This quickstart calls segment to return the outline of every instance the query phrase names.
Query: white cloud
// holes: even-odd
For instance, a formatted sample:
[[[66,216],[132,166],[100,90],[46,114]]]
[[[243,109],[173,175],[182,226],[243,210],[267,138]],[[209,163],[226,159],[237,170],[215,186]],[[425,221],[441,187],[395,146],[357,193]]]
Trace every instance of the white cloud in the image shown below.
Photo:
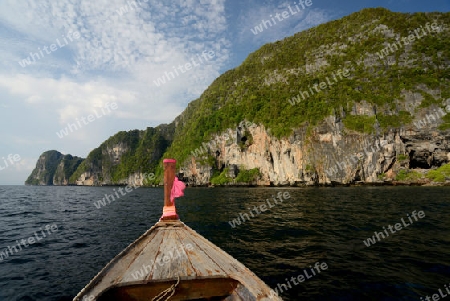
[[[35,166],[36,164],[36,159],[34,158],[19,158],[21,159],[17,162],[15,162],[8,167],[9,168],[11,172],[17,172],[30,171],[30,173]]]
[[[19,96],[25,101],[24,105],[31,106],[37,108],[42,107],[51,108],[58,113],[57,117],[62,125],[84,115],[91,114],[98,108],[104,107],[108,103],[116,102],[123,105],[136,103],[136,97],[132,91],[125,91],[114,87],[106,83],[99,81],[96,82],[78,83],[64,77],[57,80],[52,78],[39,78],[29,75],[21,75],[12,77],[8,77],[0,75],[0,84],[14,96]]]
[[[122,109],[116,114],[120,118],[144,118],[158,120],[175,117],[189,101],[198,96],[214,78],[219,75],[219,71],[228,60],[231,44],[222,36],[227,27],[224,15],[224,0],[212,1],[188,1],[177,3],[166,3],[152,0],[128,1],[124,0],[102,1],[83,0],[47,1],[29,0],[20,4],[10,1],[0,13],[0,22],[7,24],[10,32],[14,31],[18,42],[12,44],[4,51],[6,57],[15,59],[14,63],[3,64],[7,72],[0,73],[0,84],[7,88],[12,95],[21,96],[27,105],[51,105],[56,112],[60,123],[65,123],[109,101],[118,101]],[[153,81],[180,64],[185,64],[202,51],[214,49],[216,55],[213,61],[201,65],[161,87],[154,86]],[[17,62],[30,54],[65,38],[71,32],[80,32],[81,38],[69,42],[66,47],[45,55],[33,65],[22,68]],[[0,41],[11,42],[14,37],[2,36]],[[148,113],[162,112],[156,116]],[[185,27],[186,21],[191,26]]]
[[[41,152],[50,149],[63,149],[75,155],[84,156],[104,140],[120,130],[140,129],[170,122],[218,76],[221,70],[229,60],[231,44],[226,37],[228,26],[225,16],[225,0],[194,0],[170,2],[151,0],[58,0],[26,0],[22,1],[4,0],[1,5],[0,14],[0,87],[3,96],[0,105],[0,126],[11,130],[1,133],[0,153],[19,152],[24,157],[37,159]],[[119,106],[106,117],[92,123],[61,139],[55,133],[79,118],[88,116],[109,102],[116,102]],[[173,70],[173,66],[183,65],[206,50],[215,52],[215,58],[194,68],[158,88],[152,81]],[[31,65],[22,68],[19,62],[40,50],[44,53]],[[66,45],[48,53],[43,49],[58,42]],[[67,34],[80,33],[80,38],[70,40]],[[0,184],[4,181],[4,175],[0,175]]]

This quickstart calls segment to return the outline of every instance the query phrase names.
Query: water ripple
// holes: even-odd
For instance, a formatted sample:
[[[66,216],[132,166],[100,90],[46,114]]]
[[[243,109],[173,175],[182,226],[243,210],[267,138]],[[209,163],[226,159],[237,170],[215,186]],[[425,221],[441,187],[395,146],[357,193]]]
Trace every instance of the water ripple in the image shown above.
[[[450,282],[449,236],[450,222],[448,218],[450,211],[448,199],[449,187],[343,187],[339,188],[234,188],[220,189],[187,188],[184,198],[177,200],[178,212],[185,223],[242,262],[274,288],[299,275],[316,262],[325,262],[329,268],[312,278],[281,293],[283,300],[416,300],[432,294]],[[0,300],[71,300],[105,264],[155,223],[161,215],[163,192],[160,188],[151,189],[141,188],[99,209],[94,206],[94,202],[113,192],[114,187],[50,187],[0,186],[0,253],[20,239],[26,239],[46,224],[57,224],[58,231],[0,262]],[[388,226],[399,222],[414,210],[424,210],[426,217],[368,247],[362,242]],[[291,198],[251,217],[250,210],[270,201],[280,191],[290,193]],[[228,223],[242,214],[249,214],[249,219],[234,228]]]

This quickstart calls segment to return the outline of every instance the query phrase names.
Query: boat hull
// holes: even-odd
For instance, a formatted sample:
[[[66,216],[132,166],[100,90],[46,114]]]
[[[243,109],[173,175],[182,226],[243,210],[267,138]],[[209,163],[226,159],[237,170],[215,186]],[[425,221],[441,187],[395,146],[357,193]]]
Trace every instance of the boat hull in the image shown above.
[[[176,221],[160,221],[118,255],[75,297],[73,301],[98,300],[96,301],[111,300],[131,301],[149,300],[162,294],[169,296],[171,300],[282,300],[263,281],[241,263],[177,219]]]

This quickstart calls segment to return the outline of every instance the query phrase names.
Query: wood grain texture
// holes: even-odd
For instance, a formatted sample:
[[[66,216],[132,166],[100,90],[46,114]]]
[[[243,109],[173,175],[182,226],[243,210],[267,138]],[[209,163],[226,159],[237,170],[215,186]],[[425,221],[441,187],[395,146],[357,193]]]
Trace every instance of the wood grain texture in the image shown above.
[[[247,301],[260,300],[282,300],[278,297],[270,297],[270,288],[252,272],[241,263],[180,221],[161,221],[144,234],[112,260],[73,300],[82,301],[84,296],[94,298],[86,300],[151,300],[150,296],[154,296],[165,289],[171,286],[179,280],[175,294],[171,300],[188,300],[193,297],[197,298],[218,297],[214,300],[243,300]]]

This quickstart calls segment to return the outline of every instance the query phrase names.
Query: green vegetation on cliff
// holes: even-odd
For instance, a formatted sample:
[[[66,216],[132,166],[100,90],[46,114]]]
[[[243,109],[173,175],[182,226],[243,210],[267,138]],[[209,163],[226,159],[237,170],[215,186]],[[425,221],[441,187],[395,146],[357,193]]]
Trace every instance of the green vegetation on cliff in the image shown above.
[[[248,170],[242,169],[241,169],[235,180],[236,183],[247,183],[251,184],[256,182],[260,176],[260,173],[259,168],[256,168]]]
[[[148,127],[145,131],[134,130],[126,132],[122,131],[111,137],[90,153],[86,159],[70,177],[70,183],[75,183],[81,177],[83,173],[89,173],[100,184],[105,181],[110,184],[119,184],[122,180],[126,179],[134,173],[155,173],[158,164],[164,152],[170,144],[173,138],[173,125],[161,125],[155,128]]]
[[[426,174],[427,178],[428,178],[435,182],[443,182],[447,179],[450,179],[450,164],[445,164],[447,165],[444,165],[435,170],[431,170]]]
[[[260,176],[260,172],[258,168],[247,170],[241,166],[236,177],[235,178],[229,177],[229,168],[225,168],[222,172],[215,171],[217,172],[212,176],[211,180],[211,184],[222,186],[220,185],[239,184],[246,184],[250,185],[256,183]]]
[[[64,185],[84,159],[74,156],[69,155],[64,155],[55,150],[43,152],[38,160],[35,168],[25,182],[26,185]]]
[[[306,134],[311,134],[314,127],[321,125],[326,117],[333,116],[344,125],[343,134],[354,132],[380,135],[394,128],[413,128],[412,122],[419,110],[432,106],[444,108],[444,100],[450,98],[450,35],[446,24],[450,24],[450,13],[395,13],[382,8],[370,8],[301,32],[277,42],[267,44],[249,55],[241,65],[221,75],[169,125],[162,125],[142,131],[137,130],[117,133],[91,152],[70,177],[70,183],[75,183],[84,173],[96,183],[117,184],[136,172],[157,174],[155,181],[147,184],[160,183],[162,175],[161,158],[176,157],[179,167],[190,157],[192,152],[211,140],[213,135],[236,127],[244,120],[263,126],[275,137],[288,137],[296,129],[304,129]],[[220,185],[238,181],[251,182],[259,178],[259,170],[241,170],[234,179],[229,177],[227,168],[215,169],[211,182]],[[215,166],[215,149],[209,149],[197,158],[197,163]],[[248,141],[235,141],[244,153],[254,138],[245,132]],[[402,39],[411,37],[416,29],[421,29],[422,35],[407,45],[402,44]],[[450,128],[450,114],[446,114],[440,127],[441,131]],[[417,178],[417,175],[405,171],[398,174],[399,179]],[[430,173],[430,177],[441,179],[442,175]],[[440,30],[434,31],[429,30],[431,24]],[[317,88],[322,83],[327,83],[326,88]],[[340,76],[339,71],[349,76]]]
[[[395,13],[383,8],[363,10],[338,20],[323,24],[277,42],[265,45],[253,53],[238,67],[223,74],[212,83],[199,99],[193,101],[177,120],[178,124],[173,143],[166,153],[165,157],[173,157],[182,162],[190,156],[191,151],[210,139],[213,134],[235,127],[244,119],[266,126],[275,137],[289,136],[294,128],[316,126],[327,116],[334,115],[343,119],[344,125],[350,130],[366,133],[385,130],[410,124],[414,116],[406,109],[404,92],[417,93],[424,97],[423,106],[434,104],[442,105],[442,100],[450,97],[450,70],[447,65],[450,58],[450,36],[447,31],[430,32],[413,43],[389,54],[389,58],[382,58],[377,54],[398,38],[407,37],[416,29],[435,22],[439,27],[450,23],[450,13],[418,13],[412,14]],[[305,99],[299,94],[328,79],[333,83],[332,75],[345,68],[349,70],[350,75],[337,81],[326,89],[311,93]],[[355,115],[352,111],[355,104],[363,101],[374,107],[375,115]],[[439,97],[432,96],[430,91],[439,91]],[[387,35],[385,30],[396,34]],[[297,103],[292,106],[289,100]]]
[[[31,174],[25,182],[26,185],[53,185],[53,177],[63,155],[59,152],[55,150],[51,150],[45,152],[40,156],[35,168]]]
[[[63,185],[64,183],[68,183],[70,176],[75,172],[78,167],[84,160],[84,159],[68,154],[68,155],[63,156],[57,168],[53,178],[53,181],[55,185]]]
[[[400,170],[396,177],[396,181],[410,181],[414,182],[421,179],[428,180],[435,182],[444,182],[450,179],[450,164],[444,164],[438,168],[429,171],[424,174],[414,170],[406,170],[404,169]]]

